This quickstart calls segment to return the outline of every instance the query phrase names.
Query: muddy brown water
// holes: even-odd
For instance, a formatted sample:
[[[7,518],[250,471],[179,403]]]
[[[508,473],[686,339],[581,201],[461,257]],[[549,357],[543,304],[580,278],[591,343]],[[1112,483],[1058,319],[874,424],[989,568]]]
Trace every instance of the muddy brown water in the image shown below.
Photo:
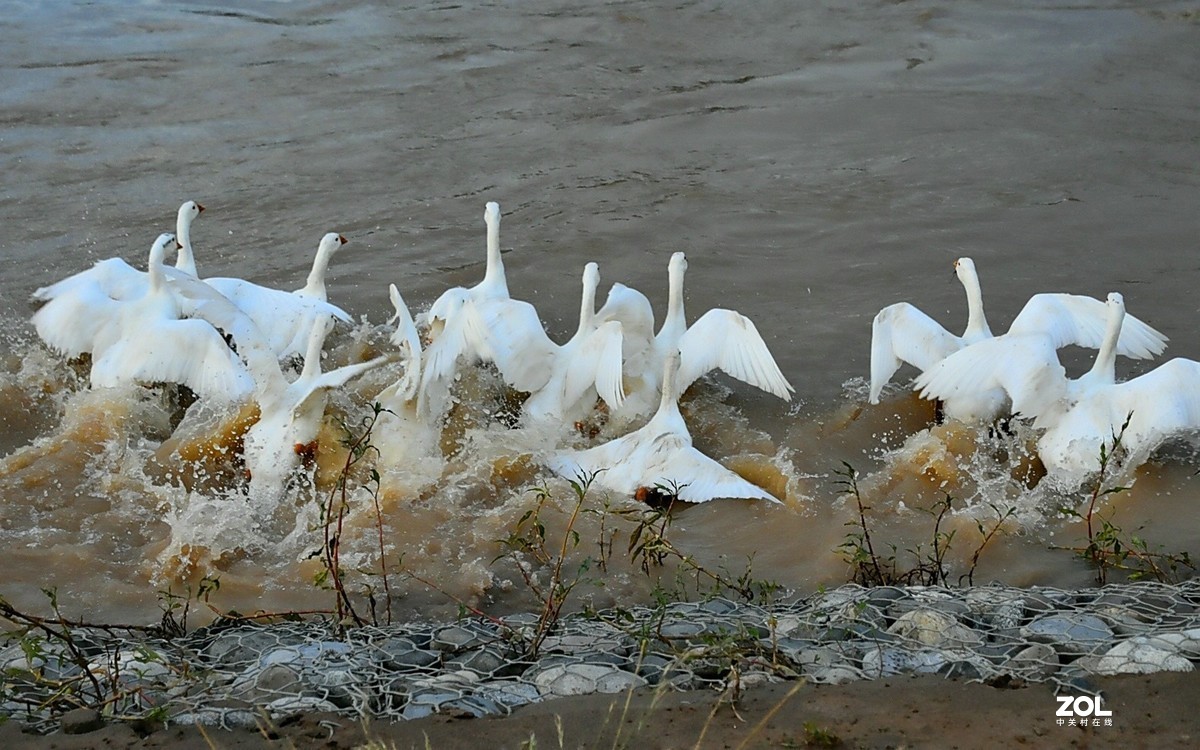
[[[483,203],[499,201],[510,291],[536,305],[550,333],[562,341],[574,330],[581,267],[594,259],[604,279],[640,288],[664,314],[669,253],[688,253],[688,317],[720,305],[752,317],[797,393],[791,405],[721,376],[692,390],[686,407],[699,447],[784,496],[784,506],[715,502],[677,513],[671,538],[704,564],[772,579],[801,591],[846,580],[847,566],[837,551],[853,515],[834,474],[844,460],[859,469],[880,542],[927,552],[932,518],[923,510],[951,492],[952,568],[961,574],[994,507],[1018,512],[982,556],[975,580],[1074,585],[1091,581],[1089,569],[1057,546],[1079,544],[1080,528],[1053,511],[1080,498],[1029,488],[1023,440],[930,426],[929,408],[905,393],[906,369],[880,406],[865,405],[870,319],[884,305],[906,299],[955,330],[965,322],[965,298],[951,271],[959,255],[976,259],[993,328],[1001,330],[1033,292],[1123,293],[1129,310],[1170,336],[1169,356],[1199,357],[1200,19],[1191,3],[888,2],[857,4],[681,2],[519,3],[8,3],[0,29],[0,259],[0,317],[7,328],[0,375],[0,541],[6,555],[0,594],[28,607],[43,606],[42,587],[56,587],[67,610],[114,619],[153,619],[156,592],[219,574],[218,607],[282,609],[326,606],[302,513],[293,529],[245,528],[238,494],[217,481],[180,481],[188,468],[161,447],[172,429],[162,403],[127,393],[90,393],[76,371],[39,345],[28,322],[32,290],[114,254],[138,264],[187,198],[208,207],[192,230],[201,275],[239,276],[285,289],[301,287],[320,235],[337,230],[350,240],[329,270],[329,298],[364,321],[331,341],[331,358],[345,360],[382,341],[390,281],[418,312],[449,286],[475,283],[483,274]],[[451,459],[383,487],[387,557],[469,601],[501,610],[531,603],[516,569],[491,562],[541,485],[552,489],[551,531],[562,526],[570,490],[536,466],[548,436],[513,435],[473,406],[456,427]],[[1200,551],[1194,450],[1180,440],[1132,476],[1133,489],[1104,502],[1119,524],[1167,550]],[[647,599],[654,582],[624,561],[619,542],[603,586],[576,590],[599,605]],[[395,612],[402,617],[454,612],[445,596],[397,577]],[[375,565],[375,527],[365,511],[350,520],[346,553],[353,564]],[[361,381],[336,397],[329,413],[353,419],[396,370]],[[598,555],[599,520],[586,518],[580,554]],[[1120,362],[1123,377],[1147,367]]]

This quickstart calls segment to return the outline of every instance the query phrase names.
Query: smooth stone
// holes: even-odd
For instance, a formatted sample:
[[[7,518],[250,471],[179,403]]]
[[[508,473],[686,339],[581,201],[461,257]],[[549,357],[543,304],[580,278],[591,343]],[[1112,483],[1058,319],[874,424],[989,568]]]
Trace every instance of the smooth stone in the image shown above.
[[[1058,653],[1051,645],[1043,643],[1034,643],[1019,651],[1003,664],[1004,670],[1026,680],[1035,681],[1046,679],[1059,670],[1060,666]]]
[[[436,630],[430,645],[432,649],[445,652],[455,652],[482,646],[494,639],[486,637],[477,631],[457,625],[453,625]]]
[[[238,628],[222,631],[203,649],[203,653],[214,663],[237,667],[257,661],[263,653],[289,644],[282,639],[281,634],[257,627],[252,628]]]
[[[968,647],[981,644],[982,640],[981,636],[963,625],[952,615],[938,610],[928,609],[917,609],[906,613],[899,618],[888,628],[887,632],[928,646],[952,648]]]
[[[489,647],[463,653],[447,659],[444,668],[453,670],[466,669],[485,677],[494,678],[512,676],[521,673],[527,666],[526,662],[515,661],[515,655],[506,655],[493,648]]]
[[[706,600],[699,604],[698,609],[711,614],[718,615],[727,615],[738,612],[742,606],[727,599],[719,597]]]
[[[645,679],[635,674],[616,669],[609,666],[589,664],[571,664],[552,667],[537,674],[532,680],[543,692],[563,696],[619,692],[630,687],[639,687],[647,684]]]
[[[542,693],[536,686],[527,683],[514,681],[508,682],[495,681],[482,684],[478,687],[476,694],[494,702],[506,709],[506,711],[525,705],[542,701]]]
[[[1188,659],[1180,655],[1177,651],[1164,648],[1156,644],[1153,637],[1136,637],[1118,644],[1097,659],[1093,671],[1098,674],[1108,675],[1123,674],[1147,674],[1166,671],[1175,672],[1191,672],[1196,668]]]
[[[881,677],[915,673],[934,673],[948,661],[945,655],[938,651],[924,649],[911,652],[897,648],[876,646],[867,650],[862,657],[862,673],[869,679],[877,679]]]
[[[302,682],[300,672],[293,667],[280,663],[273,663],[263,667],[251,667],[242,673],[234,682],[230,689],[231,694],[239,696],[250,702],[255,703],[274,698],[282,694],[299,692]]]
[[[864,677],[862,673],[849,666],[835,666],[813,670],[807,674],[808,679],[815,683],[826,684],[843,684],[860,680]]]
[[[404,638],[389,638],[378,645],[372,656],[389,668],[402,671],[421,670],[430,667],[435,667],[442,658],[442,652],[417,647],[414,641]]]
[[[210,708],[203,707],[187,712],[178,714],[170,718],[172,724],[180,726],[196,725],[234,729],[257,729],[260,717],[257,712],[249,709]]]
[[[104,728],[104,723],[98,711],[88,708],[79,708],[64,713],[60,719],[60,727],[63,734],[76,735],[89,733]]]
[[[1048,615],[1037,618],[1020,629],[1020,634],[1032,642],[1048,643],[1054,646],[1062,653],[1071,653],[1080,654],[1091,651],[1112,641],[1115,635],[1110,627],[1102,620],[1094,615],[1072,612],[1070,613]]]
[[[338,707],[328,701],[318,698],[307,696],[287,696],[267,703],[264,708],[273,719],[277,719],[298,714],[314,712],[336,712]]]

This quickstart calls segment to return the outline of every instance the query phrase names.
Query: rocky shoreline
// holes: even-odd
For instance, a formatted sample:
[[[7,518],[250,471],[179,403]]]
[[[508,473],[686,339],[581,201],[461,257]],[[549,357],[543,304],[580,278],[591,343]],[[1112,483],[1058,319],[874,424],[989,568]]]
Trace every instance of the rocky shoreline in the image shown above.
[[[939,675],[992,684],[1050,683],[1057,692],[1073,695],[1098,694],[1096,676],[1193,671],[1200,658],[1200,580],[1174,585],[1142,582],[1076,590],[990,586],[968,588],[847,586],[764,607],[719,599],[564,616],[530,657],[529,643],[536,635],[537,615],[347,629],[342,633],[328,620],[272,623],[220,622],[169,640],[88,628],[71,628],[72,644],[31,634],[0,649],[4,678],[0,714],[35,733],[88,731],[104,718],[228,728],[249,727],[299,714],[324,713],[389,720],[418,719],[436,714],[477,717],[508,714],[520,707],[557,697],[620,692],[642,687],[675,691],[714,689],[735,694],[750,687],[802,678],[811,683],[836,684],[906,675]]]

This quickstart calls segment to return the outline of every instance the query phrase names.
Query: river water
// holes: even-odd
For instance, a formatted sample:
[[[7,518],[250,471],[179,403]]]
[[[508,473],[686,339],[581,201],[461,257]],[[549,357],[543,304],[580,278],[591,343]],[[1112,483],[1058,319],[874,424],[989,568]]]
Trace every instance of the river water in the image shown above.
[[[947,560],[956,578],[999,513],[1017,509],[980,556],[974,580],[1079,585],[1093,573],[1061,547],[1080,544],[1081,525],[1054,512],[1084,497],[1028,488],[1038,473],[1021,440],[931,425],[931,410],[906,392],[907,368],[879,406],[865,404],[871,318],[884,305],[907,299],[954,330],[965,323],[965,300],[951,268],[959,255],[976,259],[993,328],[1001,331],[1033,292],[1123,293],[1129,310],[1171,337],[1170,356],[1200,357],[1200,257],[1200,21],[1193,3],[885,2],[526,2],[492,3],[247,2],[3,3],[0,26],[0,223],[0,315],[6,330],[0,379],[0,540],[6,557],[0,594],[25,607],[43,606],[42,588],[56,588],[65,610],[125,621],[156,617],[156,592],[219,576],[215,606],[242,610],[328,608],[331,596],[314,585],[313,491],[297,491],[291,528],[246,528],[243,497],[218,478],[194,479],[162,402],[130,392],[88,392],[85,375],[41,346],[28,323],[32,290],[115,254],[139,266],[184,199],[207,206],[192,234],[201,275],[237,276],[283,288],[300,288],[320,236],[337,230],[350,240],[329,269],[329,297],[362,321],[330,340],[331,361],[356,359],[383,345],[391,282],[419,312],[448,287],[483,277],[483,203],[498,200],[504,215],[501,237],[512,296],[535,303],[551,335],[562,341],[574,330],[582,265],[598,261],[603,279],[642,289],[663,315],[669,254],[686,251],[689,319],[712,307],[734,308],[753,319],[797,393],[791,405],[721,375],[694,388],[684,403],[698,447],[780,494],[784,506],[720,501],[676,512],[669,538],[705,566],[767,578],[801,591],[847,580],[839,547],[856,512],[834,474],[846,461],[859,470],[877,547],[929,553],[933,517],[924,511],[949,493],[956,500],[941,529],[955,532]],[[454,612],[452,596],[495,611],[530,606],[530,592],[499,546],[545,486],[553,496],[543,515],[555,545],[572,503],[567,485],[536,466],[550,436],[521,434],[481,415],[485,374],[443,436],[444,459],[393,466],[379,493],[397,617]],[[1122,528],[1165,550],[1200,552],[1194,450],[1182,440],[1125,479],[1133,488],[1100,504]],[[593,564],[575,602],[640,602],[657,582],[627,561],[620,535],[606,571]],[[355,485],[344,553],[347,565],[378,569],[377,536],[369,496]],[[337,446],[338,418],[355,421],[399,366],[359,380],[332,399],[322,446]],[[596,542],[621,522],[586,515],[573,559],[602,556]],[[341,453],[323,449],[315,496],[328,492]],[[1121,377],[1147,369],[1120,361]],[[403,577],[413,571],[443,591]]]

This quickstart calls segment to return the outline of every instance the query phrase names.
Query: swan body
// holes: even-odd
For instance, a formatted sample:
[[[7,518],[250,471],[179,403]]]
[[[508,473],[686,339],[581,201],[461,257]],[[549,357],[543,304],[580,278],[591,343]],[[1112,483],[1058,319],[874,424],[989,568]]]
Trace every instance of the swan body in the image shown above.
[[[651,339],[645,339],[644,311],[636,314],[631,323],[632,331],[642,331],[642,339],[631,344],[628,349],[646,352],[642,359],[626,359],[626,378],[632,382],[624,409],[618,410],[625,416],[645,414],[651,411],[662,386],[661,375],[666,358],[677,351],[681,354],[677,386],[681,392],[702,376],[716,369],[789,402],[794,389],[783,375],[752,321],[739,313],[724,309],[711,309],[690,326],[686,322],[683,295],[683,284],[687,263],[685,253],[675,252],[668,265],[669,293],[667,313],[657,334]],[[622,292],[629,309],[636,310],[643,307],[631,294]]]
[[[203,320],[183,319],[184,304],[168,284],[162,265],[167,244],[176,242],[172,234],[162,234],[151,248],[148,271],[149,281],[145,295],[127,302],[113,302],[112,316],[95,335],[91,380],[95,387],[113,387],[129,383],[147,383],[166,382],[183,384],[205,399],[215,402],[231,402],[243,400],[254,392],[254,380],[242,362],[212,325]]]
[[[968,303],[968,321],[963,334],[957,337],[913,305],[903,302],[884,307],[873,319],[872,329],[870,369],[871,375],[869,402],[876,405],[883,388],[902,364],[907,363],[923,371],[967,345],[992,337],[983,306],[981,287],[973,260],[965,257],[956,260],[954,264],[955,273],[965,290]]]
[[[914,384],[924,398],[942,400],[947,416],[964,421],[990,421],[1013,412],[1032,419],[1077,398],[1077,394],[1093,383],[1112,383],[1115,378],[1115,358],[1118,354],[1134,358],[1149,358],[1162,352],[1167,338],[1137,318],[1126,315],[1123,296],[1113,292],[1104,303],[1089,297],[1060,294],[1035,295],[1014,322],[1009,333],[974,343],[934,364],[917,378]],[[1069,380],[1056,352],[1069,344],[1094,347],[1100,349],[1092,369],[1078,380]]]
[[[328,303],[325,284],[326,270],[331,259],[346,241],[342,234],[328,233],[322,237],[305,286],[293,293],[261,286],[239,278],[209,278],[204,281],[222,294],[260,326],[277,358],[284,358],[304,353],[308,336],[316,320],[329,315],[346,322],[352,322],[351,317],[338,306]]]
[[[82,303],[94,300],[98,294],[117,300],[127,300],[142,296],[148,284],[147,273],[136,269],[121,258],[110,258],[99,261],[90,268],[45,287],[38,288],[30,297],[35,302],[48,302],[65,295],[78,294]],[[190,243],[190,226],[205,208],[198,203],[190,200],[181,205],[177,213],[175,238],[179,245],[175,267],[179,272],[195,276],[195,265]]]
[[[477,302],[493,299],[510,299],[499,241],[499,234],[501,217],[499,203],[489,202],[485,205],[486,245],[486,267],[484,279],[473,287],[455,287],[447,290],[438,297],[427,312],[418,317],[417,323],[430,329],[430,339],[440,335],[441,329],[469,300]]]
[[[1061,388],[1063,395],[1037,417],[1034,426],[1045,430],[1038,440],[1037,448],[1051,482],[1067,489],[1074,489],[1090,474],[1099,469],[1101,445],[1111,452],[1117,435],[1127,455],[1126,464],[1137,467],[1159,445],[1171,436],[1200,428],[1200,362],[1177,357],[1147,373],[1125,382],[1115,383],[1114,327],[1120,333],[1127,318],[1120,295],[1113,294],[1108,297],[1111,312],[1109,337],[1090,372]]]
[[[443,399],[460,360],[494,363],[505,381],[514,389],[531,393],[522,410],[526,420],[563,420],[569,414],[583,416],[594,401],[596,394],[612,407],[617,408],[623,403],[621,324],[613,320],[597,327],[594,323],[595,290],[599,280],[598,269],[594,263],[585,267],[580,320],[576,335],[563,346],[556,345],[547,335],[535,308],[527,302],[509,299],[466,300],[427,350],[421,390],[432,399]]]
[[[777,498],[725,468],[693,447],[691,437],[678,406],[679,389],[677,377],[681,363],[681,353],[675,352],[666,357],[662,379],[663,384],[659,408],[647,424],[632,433],[587,450],[560,452],[548,462],[549,468],[561,476],[570,479],[592,477],[595,484],[616,494],[632,498],[640,487],[678,487],[678,498],[686,502],[699,503],[719,498],[754,499],[779,502]]]
[[[583,272],[581,308],[576,333],[561,347],[550,341],[539,324],[536,330],[531,327],[522,328],[534,343],[527,345],[515,336],[508,339],[516,346],[502,358],[527,361],[534,367],[547,371],[549,376],[545,384],[530,394],[522,409],[526,421],[573,421],[586,415],[594,405],[597,394],[611,408],[619,408],[624,400],[622,377],[622,324],[613,320],[598,326],[595,321],[595,296],[600,277],[597,264],[587,263]],[[504,327],[493,320],[485,320],[485,324],[496,329],[501,340],[507,337]]]
[[[250,474],[250,494],[258,502],[279,497],[286,488],[288,479],[302,465],[302,455],[319,433],[329,390],[343,385],[351,379],[390,361],[392,356],[378,357],[368,361],[340,367],[328,372],[322,372],[320,362],[325,339],[333,325],[332,317],[319,317],[314,320],[308,337],[303,368],[296,380],[282,388],[275,385],[257,395],[261,417],[246,433],[244,442],[246,467]],[[273,384],[281,382],[272,378]]]

